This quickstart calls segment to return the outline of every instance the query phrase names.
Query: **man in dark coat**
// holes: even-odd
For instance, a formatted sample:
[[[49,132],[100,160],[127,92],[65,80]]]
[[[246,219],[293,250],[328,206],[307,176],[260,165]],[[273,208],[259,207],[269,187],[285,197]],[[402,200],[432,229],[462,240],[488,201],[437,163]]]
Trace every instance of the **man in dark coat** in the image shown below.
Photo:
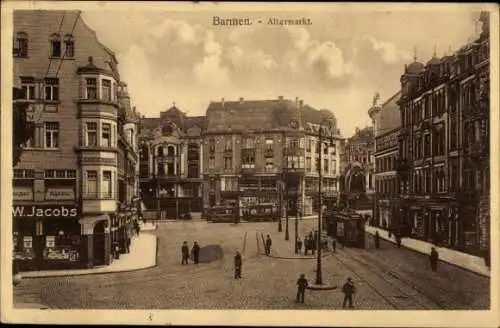
[[[182,263],[182,265],[186,264],[186,265],[188,264],[189,250],[188,246],[186,241],[184,241],[181,249],[182,259],[181,265]]]
[[[269,234],[268,236],[267,234],[266,243],[266,255],[269,256],[271,252],[272,241]]]
[[[234,258],[235,274],[235,279],[241,279],[242,265],[242,258],[239,252],[236,252],[236,254]]]
[[[200,248],[197,242],[195,241],[192,249],[193,255],[194,264],[198,264],[199,262],[199,256]]]
[[[308,237],[307,235],[304,240],[304,255],[308,255],[308,252],[310,244]]]
[[[304,274],[301,274],[299,278],[296,283],[298,288],[297,291],[296,302],[299,303],[299,302],[303,304],[304,303],[305,295],[305,290],[307,289],[308,285],[308,280],[306,279]]]
[[[349,308],[353,308],[353,306],[352,295],[356,293],[356,289],[353,282],[351,278],[349,277],[347,281],[343,286],[342,289],[343,294],[344,292],[343,308],[345,308],[347,304],[348,302],[349,304]]]
[[[379,249],[380,247],[380,236],[378,231],[376,231],[374,239],[375,243],[375,248]]]
[[[437,268],[439,259],[439,255],[435,248],[434,247],[431,249],[430,258],[429,256],[431,268],[433,272],[437,272]]]

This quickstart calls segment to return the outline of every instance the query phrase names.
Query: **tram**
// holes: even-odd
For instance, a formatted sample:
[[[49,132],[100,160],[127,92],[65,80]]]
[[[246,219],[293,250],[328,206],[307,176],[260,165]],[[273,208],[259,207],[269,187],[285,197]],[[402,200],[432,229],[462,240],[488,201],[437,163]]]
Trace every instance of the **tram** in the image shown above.
[[[364,218],[359,214],[352,212],[348,212],[328,211],[325,215],[323,222],[324,229],[326,229],[328,235],[334,238],[344,246],[360,248],[365,248],[365,230],[364,226],[365,222]]]
[[[234,222],[238,214],[235,206],[229,205],[224,206],[220,205],[207,209],[206,214],[207,221],[217,223],[230,223]]]

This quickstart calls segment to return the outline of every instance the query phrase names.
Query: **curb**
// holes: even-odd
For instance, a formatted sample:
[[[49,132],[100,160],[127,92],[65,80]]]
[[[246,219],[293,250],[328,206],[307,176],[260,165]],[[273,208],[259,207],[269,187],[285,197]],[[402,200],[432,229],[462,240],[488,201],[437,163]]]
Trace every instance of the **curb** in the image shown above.
[[[267,257],[279,259],[292,260],[316,260],[317,258],[317,256],[313,257],[289,257],[279,256],[269,255],[265,257]],[[321,256],[321,258],[325,258],[333,255],[333,253],[328,253],[330,254],[325,254]],[[260,253],[261,255],[265,255],[265,253]]]
[[[467,271],[471,273],[482,277],[491,278],[491,269],[487,274],[480,272],[478,272],[466,267],[461,266],[455,263],[450,262],[440,258],[439,261],[455,267]],[[429,254],[409,247],[402,244],[401,243],[402,248],[406,249],[421,255],[424,256],[429,256]],[[394,245],[396,245],[395,241],[391,239],[386,239],[382,237],[381,237],[384,241],[388,242]],[[364,232],[374,237],[374,233],[371,233],[367,231]],[[444,247],[434,246],[430,247],[435,247],[439,252],[439,249]],[[443,248],[446,249],[448,248]]]
[[[65,274],[54,274],[39,276],[24,276],[21,272],[21,279],[31,279],[50,278],[59,277],[82,276],[92,275],[113,274],[117,274],[130,272],[139,271],[152,268],[157,266],[158,250],[158,239],[156,236],[156,245],[155,262],[153,265],[149,265],[144,267],[127,269],[115,271],[92,272],[88,272],[82,273],[77,272]],[[57,273],[56,269],[54,273]]]

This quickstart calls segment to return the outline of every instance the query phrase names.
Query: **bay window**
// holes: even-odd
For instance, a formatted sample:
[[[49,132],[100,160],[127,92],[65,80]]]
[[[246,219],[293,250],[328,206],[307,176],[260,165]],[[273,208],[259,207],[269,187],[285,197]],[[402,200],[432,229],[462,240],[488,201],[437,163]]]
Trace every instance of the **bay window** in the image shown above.
[[[102,125],[101,142],[101,146],[104,147],[111,147],[111,124],[107,123],[103,123]]]
[[[91,100],[93,100],[97,99],[97,79],[95,78],[86,78],[86,88],[85,86],[86,93],[85,98]]]
[[[108,199],[112,198],[112,172],[110,171],[103,171],[103,178],[101,186],[102,189],[101,192],[102,199]]]
[[[97,123],[95,122],[90,122],[86,123],[86,136],[87,134],[86,146],[91,147],[96,147],[97,145]]]
[[[111,80],[105,79],[103,79],[102,82],[102,99],[106,101],[110,101],[112,100],[111,85]]]
[[[97,187],[98,183],[97,178],[97,171],[87,171],[86,188],[86,196],[90,198],[97,198]]]

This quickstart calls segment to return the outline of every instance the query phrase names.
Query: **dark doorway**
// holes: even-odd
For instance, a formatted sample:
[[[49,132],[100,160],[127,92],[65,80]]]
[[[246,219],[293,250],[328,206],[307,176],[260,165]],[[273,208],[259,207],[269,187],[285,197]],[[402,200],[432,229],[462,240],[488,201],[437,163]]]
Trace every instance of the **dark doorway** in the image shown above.
[[[93,248],[94,262],[94,266],[105,265],[105,226],[106,220],[101,221],[97,222],[94,228],[93,235]]]

